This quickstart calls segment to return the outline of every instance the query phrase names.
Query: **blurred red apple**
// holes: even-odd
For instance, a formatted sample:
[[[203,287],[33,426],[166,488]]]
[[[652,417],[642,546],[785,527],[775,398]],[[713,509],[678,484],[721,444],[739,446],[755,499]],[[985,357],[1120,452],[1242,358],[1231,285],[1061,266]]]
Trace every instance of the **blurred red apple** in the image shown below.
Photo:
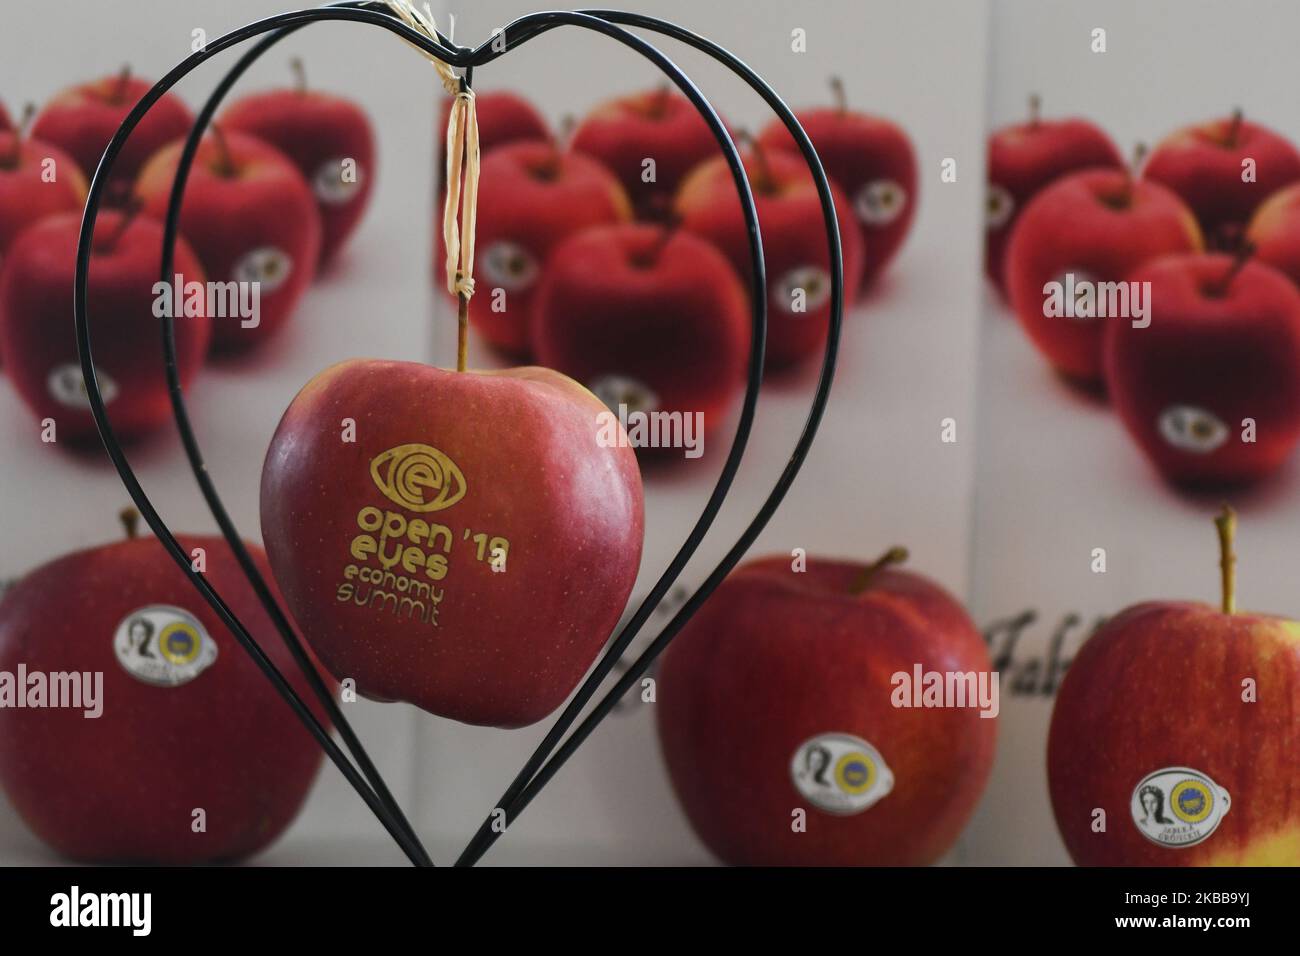
[[[85,862],[185,865],[241,859],[259,851],[279,837],[297,815],[318,772],[323,753],[227,629],[154,538],[140,538],[80,551],[40,566],[8,590],[0,604],[0,676],[10,676],[10,699],[0,711],[0,783],[17,813],[42,841],[62,855]],[[178,540],[187,551],[204,550],[207,580],[218,589],[301,697],[309,698],[309,688],[250,588],[224,539],[188,535]],[[83,693],[76,706],[53,707],[56,683]],[[45,688],[45,707],[31,709],[36,686]],[[261,548],[248,544],[257,565],[267,568]]]
[[[500,146],[519,141],[534,141],[551,142],[552,135],[543,117],[531,103],[519,94],[507,91],[475,91],[475,109],[478,126],[480,154],[484,154]],[[445,170],[446,135],[452,99],[446,96],[442,101],[437,132],[440,144],[439,175]]]
[[[216,128],[201,141],[186,186],[180,225],[212,282],[238,282],[242,289],[257,290],[258,314],[251,317],[239,315],[213,316],[213,348],[226,351],[247,349],[264,341],[286,323],[314,276],[320,255],[322,228],[315,197],[295,165],[276,148],[255,137]],[[147,211],[160,219],[165,217],[183,143],[177,142],[158,153],[142,171],[135,190]]]
[[[32,139],[24,139],[20,131],[0,132],[0,265],[16,236],[28,226],[46,217],[60,213],[80,211],[85,203],[88,184],[74,161],[55,146]]]
[[[530,323],[536,291],[553,249],[569,236],[586,227],[628,220],[632,213],[625,193],[611,174],[597,162],[581,154],[563,153],[552,142],[524,141],[503,145],[482,157],[477,211],[476,266],[477,291],[468,308],[471,322],[491,345],[511,355],[527,355],[530,348]],[[440,257],[443,247],[439,232]]]
[[[321,219],[322,233],[320,256],[322,264],[332,259],[354,231],[367,208],[377,169],[374,135],[368,118],[362,106],[344,97],[308,89],[300,61],[293,62],[299,79],[297,88],[269,91],[241,98],[223,112],[221,127],[252,135],[277,148],[293,162],[313,191]]]
[[[678,188],[691,170],[702,162],[721,155],[720,147],[704,119],[688,99],[665,86],[660,89],[619,97],[597,107],[579,124],[571,140],[572,149],[597,159],[613,172],[623,186],[639,214],[658,219],[667,213]]]
[[[18,236],[0,272],[0,350],[16,390],[39,419],[55,419],[58,438],[82,441],[98,437],[82,375],[73,321],[72,296],[81,213],[66,213],[44,219]],[[172,415],[161,345],[161,318],[156,291],[163,245],[163,225],[145,217],[107,209],[98,216],[87,282],[87,300],[98,380],[114,430],[122,438],[135,437],[162,426]],[[193,308],[185,315],[183,302],[175,311],[177,369],[183,387],[188,385],[201,366],[211,332],[205,296],[192,299]],[[181,287],[206,281],[197,259],[182,238],[177,244],[173,274],[182,275]]]
[[[1282,272],[1300,287],[1300,183],[1279,190],[1261,204],[1248,224],[1244,237],[1256,261],[1270,265]]]
[[[1105,341],[1106,381],[1116,409],[1128,430],[1162,475],[1179,484],[1214,485],[1258,479],[1281,467],[1300,438],[1300,292],[1275,268],[1221,254],[1195,254],[1160,258],[1143,265],[1127,277],[1129,281],[1150,283],[1149,300],[1155,304],[1149,327],[1137,327],[1125,320],[1108,320]]]
[[[681,421],[698,413],[706,431],[712,428],[735,396],[746,366],[751,324],[748,297],[728,261],[713,246],[693,235],[652,224],[626,224],[595,227],[575,234],[555,250],[537,295],[534,314],[534,350],[540,362],[585,384],[614,411],[673,414]],[[688,457],[699,457],[700,449],[688,450]]]
[[[826,340],[830,313],[830,254],[821,207],[814,180],[802,158],[756,146],[742,156],[759,216],[766,265],[769,308],[767,363],[769,369],[789,366],[817,351]],[[682,228],[711,242],[725,254],[748,287],[752,280],[748,233],[729,167],[722,156],[699,167],[683,184],[674,206]],[[840,189],[832,183],[832,193],[841,229],[846,307],[852,304],[864,267],[863,239],[859,229],[844,227],[854,222],[851,205]]]
[[[982,718],[974,690],[965,707],[915,706],[914,674],[964,674],[987,691],[985,713],[996,717],[996,686],[984,642],[960,603],[921,575],[885,567],[907,556],[900,548],[870,566],[844,561],[809,559],[805,572],[793,572],[788,556],[751,561],[732,573],[667,648],[658,672],[657,722],[663,753],[675,791],[696,833],[723,862],[739,865],[923,865],[935,862],[953,845],[978,801],[993,759],[997,720]],[[807,816],[802,832],[798,810]]]
[[[862,279],[863,288],[871,284],[899,250],[910,228],[917,205],[917,176],[915,151],[904,129],[889,120],[859,112],[848,111],[842,83],[837,78],[832,82],[837,101],[836,107],[802,111],[796,116],[811,140],[828,174],[851,198],[854,217],[862,234],[865,263]],[[777,119],[765,129],[759,139],[761,147],[780,149],[802,157],[788,129]]]
[[[74,158],[87,178],[92,177],[106,148],[126,117],[152,86],[152,82],[131,75],[128,67],[119,74],[71,88],[58,94],[37,116],[32,132],[34,138],[58,147]],[[123,197],[147,161],[161,148],[190,131],[194,118],[183,102],[174,93],[166,93],[154,104],[126,140],[114,164],[106,198],[112,200]]]
[[[635,456],[597,398],[561,373],[539,368],[455,372],[407,362],[352,360],[327,369],[306,385],[286,411],[268,450],[261,483],[261,526],[276,579],[297,622],[330,672],[355,679],[358,691],[370,697],[407,701],[437,715],[476,724],[518,728],[547,716],[571,692],[615,627],[638,573],[644,528],[642,489]],[[339,429],[344,416],[355,422],[355,440],[346,440]]]
[[[1066,174],[1096,166],[1123,168],[1123,158],[1107,134],[1094,124],[1082,118],[1040,119],[1040,100],[1035,96],[1030,99],[1030,116],[1027,122],[1006,126],[992,133],[988,140],[985,260],[987,274],[1002,293],[1006,294],[1004,267],[1006,249],[1014,225],[1025,206],[1042,188]]]
[[[3,102],[0,102],[0,132],[8,131],[13,128],[12,120]]]
[[[1239,109],[1231,117],[1187,127],[1169,136],[1152,152],[1143,171],[1143,177],[1161,183],[1177,193],[1195,214],[1208,243],[1214,248],[1233,248],[1256,208],[1274,192],[1300,179],[1300,152],[1284,137],[1262,125],[1244,120]],[[1248,177],[1245,164],[1253,164]]]
[[[1294,755],[1300,744],[1300,622],[1261,614],[1236,613],[1232,568],[1232,514],[1220,516],[1225,584],[1223,608],[1183,601],[1144,602],[1120,612],[1092,635],[1078,651],[1057,694],[1051,721],[1047,759],[1051,799],[1059,831],[1074,862],[1088,866],[1300,866],[1300,782]]]
[[[1102,378],[1102,338],[1104,322],[1128,322],[1127,316],[1112,318],[1051,314],[1049,284],[1057,282],[1062,289],[1096,289],[1099,283],[1119,282],[1145,261],[1164,254],[1200,251],[1202,237],[1190,210],[1171,192],[1153,181],[1135,181],[1126,170],[1094,169],[1071,174],[1042,189],[1023,211],[1015,227],[1007,252],[1006,277],[1010,302],[1031,340],[1061,374],[1087,384],[1097,384]]]

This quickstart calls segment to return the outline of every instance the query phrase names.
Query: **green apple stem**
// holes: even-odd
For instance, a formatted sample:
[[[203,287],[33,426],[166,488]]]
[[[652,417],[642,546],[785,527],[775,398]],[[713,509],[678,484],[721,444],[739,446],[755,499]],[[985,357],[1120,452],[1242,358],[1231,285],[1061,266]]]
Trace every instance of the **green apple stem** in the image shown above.
[[[905,562],[909,556],[908,550],[901,546],[893,546],[881,555],[875,562],[863,569],[851,586],[850,593],[856,595],[866,590],[877,573],[887,567]]]
[[[30,102],[25,105],[20,120],[13,133],[13,142],[7,155],[0,159],[0,168],[12,169],[17,167],[21,159],[22,153],[22,143],[26,139],[36,112],[36,105]]]
[[[127,88],[132,75],[132,68],[130,64],[125,64],[122,68],[118,75],[117,82],[111,95],[111,101],[115,104],[119,104],[125,100],[127,92]]]
[[[305,95],[308,90],[307,78],[304,63],[302,59],[298,57],[293,57],[290,61],[290,68],[294,78],[296,92],[300,95]]]
[[[132,540],[137,538],[140,515],[138,511],[133,507],[125,507],[119,513],[119,519],[122,525],[127,539]]]
[[[1239,136],[1244,115],[1244,111],[1238,106],[1232,113],[1229,127],[1227,133],[1226,139],[1228,147],[1236,147]]]
[[[847,99],[845,87],[842,78],[837,75],[830,76],[829,84],[833,95],[835,108],[838,115],[843,116],[847,111]]]
[[[1234,547],[1236,524],[1236,515],[1232,508],[1225,504],[1220,514],[1215,520],[1219,538],[1222,600],[1222,610],[1224,614],[1233,615],[1236,610],[1235,579],[1236,557]]]
[[[1029,127],[1036,128],[1040,125],[1041,119],[1041,96],[1036,93],[1029,95],[1028,106],[1029,104]]]

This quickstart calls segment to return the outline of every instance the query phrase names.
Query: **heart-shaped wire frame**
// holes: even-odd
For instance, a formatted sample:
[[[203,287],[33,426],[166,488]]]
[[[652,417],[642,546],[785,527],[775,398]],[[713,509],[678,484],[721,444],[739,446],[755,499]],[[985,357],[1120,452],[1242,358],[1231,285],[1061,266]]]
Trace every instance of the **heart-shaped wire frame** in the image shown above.
[[[709,499],[679,552],[615,637],[455,863],[470,866],[479,859],[620,700],[745,554],[778,508],[806,458],[828,402],[841,331],[844,289],[840,235],[828,177],[809,139],[790,109],[760,76],[724,48],[681,27],[653,17],[613,10],[537,12],[517,19],[477,48],[459,47],[438,31],[434,39],[398,20],[384,0],[351,1],[272,16],[230,32],[189,56],[153,85],[130,112],[106,148],[91,181],[78,244],[74,294],[76,338],[91,410],[108,454],[133,501],[160,542],[415,865],[433,864],[340,709],[328,685],[310,662],[299,636],[252,560],[216,491],[190,424],[178,375],[173,316],[163,317],[163,354],[176,424],[193,471],[207,504],[254,590],[355,759],[355,767],[214,588],[198,572],[143,490],[112,428],[95,370],[87,305],[87,285],[95,223],[111,170],[126,140],[154,103],[200,64],[243,41],[266,34],[224,77],[196,118],[179,161],[166,220],[161,269],[162,281],[169,281],[185,185],[199,142],[225,96],[248,68],[271,47],[311,22],[355,21],[381,27],[465,73],[463,83],[470,85],[473,69],[558,26],[578,26],[608,36],[635,50],[659,68],[700,112],[722,149],[740,198],[749,240],[752,280],[752,337],[745,395],[732,446]],[[743,457],[752,426],[762,379],[767,325],[766,273],[756,207],[738,150],[713,107],[686,74],[653,45],[623,27],[635,27],[668,36],[713,57],[754,89],[788,128],[812,173],[822,208],[831,262],[831,309],[829,329],[815,395],[789,461],[749,525],[707,578],[575,730],[564,737],[698,548],[726,498]]]

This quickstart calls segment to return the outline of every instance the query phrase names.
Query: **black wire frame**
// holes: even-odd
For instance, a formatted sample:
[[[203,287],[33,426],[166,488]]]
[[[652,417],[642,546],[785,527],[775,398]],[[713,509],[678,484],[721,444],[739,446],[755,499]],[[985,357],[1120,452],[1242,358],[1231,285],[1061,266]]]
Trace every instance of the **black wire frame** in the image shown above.
[[[431,866],[431,861],[302,649],[299,638],[252,561],[209,476],[190,423],[179,382],[172,316],[163,319],[163,350],[176,424],[200,489],[254,589],[363,770],[353,766],[214,588],[196,571],[141,486],[111,426],[94,366],[86,294],[95,223],[111,167],[131,132],[158,99],[205,60],[248,39],[270,32],[230,70],[199,114],[181,157],[168,211],[161,273],[165,282],[171,270],[184,185],[200,140],[225,95],[253,62],[282,39],[310,23],[336,19],[378,25],[466,73],[467,84],[474,68],[493,60],[515,46],[559,26],[573,25],[604,34],[639,52],[663,71],[701,113],[720,145],[740,197],[749,240],[753,281],[753,332],[745,396],[732,447],[711,496],[682,548],[596,665],[456,863],[476,863],[501,833],[490,824],[500,809],[511,823],[625,694],[743,556],[780,505],[805,460],[828,403],[842,324],[843,282],[840,235],[828,178],[809,139],[788,107],[761,77],[728,51],[682,27],[645,15],[606,10],[538,12],[518,19],[477,48],[457,47],[441,34],[434,41],[395,18],[381,0],[364,0],[285,13],[252,23],[214,40],[176,66],[141,98],[108,145],[90,184],[77,253],[74,300],[77,341],[91,409],[107,452],[130,495],[157,538],[414,864]],[[562,739],[699,546],[725,500],[746,448],[761,385],[767,320],[765,269],[757,213],[740,155],[709,101],[670,58],[623,26],[636,27],[669,36],[712,56],[756,90],[792,134],[813,176],[823,211],[831,263],[831,314],[821,369],[809,413],[788,463],[752,521],[712,573],[570,737]]]

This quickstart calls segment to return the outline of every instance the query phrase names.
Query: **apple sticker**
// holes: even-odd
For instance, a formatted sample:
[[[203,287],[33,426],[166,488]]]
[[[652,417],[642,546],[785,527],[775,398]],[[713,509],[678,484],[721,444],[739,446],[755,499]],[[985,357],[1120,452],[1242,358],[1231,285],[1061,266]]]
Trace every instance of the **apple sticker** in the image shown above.
[[[629,412],[652,412],[660,408],[660,398],[649,386],[629,376],[614,374],[607,374],[597,378],[590,383],[589,390],[613,412],[618,413],[621,406]]]
[[[1223,421],[1210,411],[1192,405],[1172,405],[1162,411],[1156,421],[1161,437],[1170,445],[1181,450],[1199,454],[1207,454],[1217,449],[1228,439],[1229,429]]]
[[[818,265],[805,265],[793,268],[780,277],[775,285],[776,303],[781,310],[789,314],[814,312],[829,301],[831,290],[831,282],[829,273]],[[802,300],[798,300],[795,293],[801,289],[803,293]]]
[[[150,605],[132,612],[123,619],[115,630],[113,644],[116,657],[126,671],[142,682],[163,687],[175,687],[190,682],[215,662],[218,652],[217,645],[207,633],[200,621],[187,611],[170,605]]]
[[[1000,185],[990,182],[987,187],[986,204],[986,228],[991,231],[1000,229],[1008,223],[1015,210],[1015,201],[1009,191]]]
[[[282,249],[271,246],[257,248],[247,253],[237,260],[232,269],[232,274],[235,281],[243,283],[257,283],[264,294],[274,293],[288,279],[293,270],[292,258]]]
[[[878,750],[861,738],[843,733],[824,733],[810,738],[797,748],[791,760],[790,771],[795,788],[819,809],[834,815],[845,816],[861,813],[893,791],[894,776]]]
[[[80,364],[68,363],[53,368],[47,379],[47,387],[52,397],[60,403],[70,408],[83,410],[91,407]],[[118,393],[118,388],[114,380],[100,369],[96,368],[96,376],[105,406],[111,403]]]
[[[1205,840],[1212,834],[1229,810],[1231,801],[1228,792],[1203,773],[1184,767],[1171,767],[1159,770],[1142,779],[1135,788],[1131,800],[1131,811],[1135,825],[1146,838],[1160,845],[1175,848],[1189,847]]]
[[[334,158],[325,161],[318,166],[311,180],[312,191],[323,204],[339,206],[345,205],[353,200],[361,189],[364,172],[360,165],[353,163],[351,175],[344,176],[346,159]]]
[[[500,240],[483,249],[480,270],[491,286],[503,288],[508,292],[522,291],[532,285],[536,280],[540,271],[536,258],[521,245],[507,240]]]
[[[908,201],[907,193],[903,186],[896,181],[888,179],[877,179],[869,182],[862,186],[855,198],[854,207],[858,217],[865,224],[875,226],[884,226],[896,220],[903,211]]]

